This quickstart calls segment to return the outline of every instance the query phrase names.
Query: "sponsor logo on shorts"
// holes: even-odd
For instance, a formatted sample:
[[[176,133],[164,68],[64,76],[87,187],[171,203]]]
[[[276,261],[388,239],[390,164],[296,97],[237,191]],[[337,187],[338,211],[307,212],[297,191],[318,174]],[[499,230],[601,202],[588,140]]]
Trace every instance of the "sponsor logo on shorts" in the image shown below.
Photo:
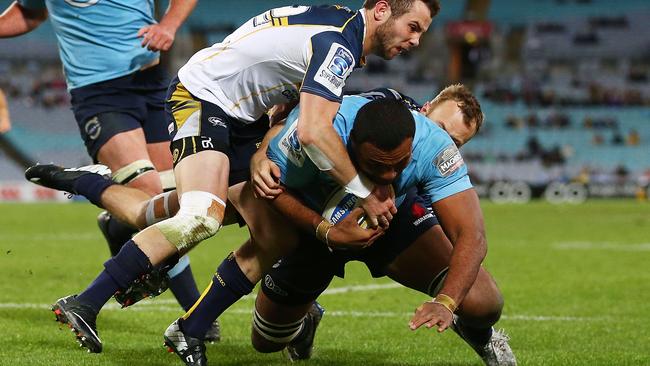
[[[288,296],[287,292],[275,284],[271,276],[267,274],[264,279],[264,283],[266,287],[275,293],[281,296]]]
[[[95,116],[87,121],[85,124],[84,129],[88,137],[92,140],[96,140],[99,136],[101,132],[101,126],[99,122],[98,117]]]
[[[434,160],[434,164],[442,176],[445,177],[449,176],[465,163],[457,147],[453,144],[448,146],[440,153],[436,156]]]
[[[179,155],[180,153],[178,148],[174,148],[173,153],[173,163],[175,164],[177,161],[179,157]]]
[[[227,126],[226,124],[221,118],[217,117],[208,117],[208,121],[212,126],[217,127],[217,126],[220,127],[227,128]]]
[[[419,226],[421,223],[430,218],[433,218],[433,214],[429,212],[428,211],[425,215],[420,217],[414,221],[413,220],[413,225],[415,226]]]
[[[331,92],[337,96],[341,95],[345,80],[352,70],[355,64],[354,59],[351,53],[348,49],[337,43],[333,43],[324,61],[319,68],[314,76],[314,80],[325,87]]]

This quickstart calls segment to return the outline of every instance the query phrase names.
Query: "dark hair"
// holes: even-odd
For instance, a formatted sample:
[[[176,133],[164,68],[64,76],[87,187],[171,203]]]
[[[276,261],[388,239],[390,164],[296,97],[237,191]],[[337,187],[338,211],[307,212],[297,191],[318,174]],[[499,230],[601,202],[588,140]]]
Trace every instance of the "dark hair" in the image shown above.
[[[443,89],[431,102],[431,108],[447,100],[451,100],[456,102],[463,115],[464,123],[471,127],[475,123],[475,131],[477,134],[484,121],[484,116],[479,102],[469,89],[462,84],[453,84]]]
[[[439,0],[385,0],[389,5],[391,9],[391,17],[398,17],[408,12],[415,1],[422,1],[429,9],[431,14],[431,18],[433,18],[440,12],[440,7]],[[363,7],[366,9],[372,9],[376,5],[379,0],[365,0]]]
[[[353,142],[358,145],[367,142],[382,150],[392,150],[398,147],[402,142],[408,138],[413,138],[415,133],[415,124],[414,117],[404,103],[398,100],[390,99],[378,99],[365,104],[357,113],[350,135]]]

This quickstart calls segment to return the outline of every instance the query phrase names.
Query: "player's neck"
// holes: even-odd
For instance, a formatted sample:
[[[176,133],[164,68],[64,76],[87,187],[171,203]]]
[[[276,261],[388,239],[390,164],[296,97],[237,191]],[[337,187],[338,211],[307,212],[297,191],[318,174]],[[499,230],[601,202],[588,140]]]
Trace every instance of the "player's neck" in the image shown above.
[[[373,47],[373,37],[375,32],[378,25],[372,14],[372,10],[369,10],[364,8],[360,10],[364,20],[364,27],[363,52],[362,56],[367,56],[372,53]]]

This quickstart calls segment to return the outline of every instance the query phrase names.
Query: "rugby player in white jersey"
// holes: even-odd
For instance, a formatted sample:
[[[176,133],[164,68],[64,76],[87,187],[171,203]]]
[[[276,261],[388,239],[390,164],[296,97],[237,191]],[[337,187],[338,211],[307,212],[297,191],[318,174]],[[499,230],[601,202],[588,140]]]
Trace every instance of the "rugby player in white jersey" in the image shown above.
[[[177,79],[171,84],[166,101],[180,209],[176,215],[147,228],[126,243],[117,255],[105,263],[105,269],[81,295],[64,297],[54,305],[54,311],[64,315],[75,329],[82,345],[101,350],[101,342],[94,326],[98,312],[112,295],[171,256],[185,253],[200,242],[214,235],[222,225],[229,186],[247,179],[249,158],[269,126],[265,112],[274,105],[302,101],[299,137],[312,160],[350,192],[360,197],[371,224],[387,227],[396,210],[385,186],[374,187],[357,174],[331,124],[340,102],[344,82],[354,68],[362,64],[364,55],[374,54],[389,59],[418,45],[421,34],[427,30],[439,7],[437,0],[367,0],[361,10],[353,11],[340,6],[306,7],[298,6],[273,9],[253,18],[220,43],[199,52],[180,70]],[[228,256],[219,267],[210,288],[220,287],[217,312],[221,312],[252,289],[254,284],[241,269],[234,257]],[[248,224],[261,230],[255,238],[271,248],[287,237],[268,236],[260,223],[278,224],[278,218],[269,207],[257,211],[254,216],[242,209],[247,202],[233,202]],[[262,269],[271,264],[257,263]],[[202,327],[196,333],[204,333]]]

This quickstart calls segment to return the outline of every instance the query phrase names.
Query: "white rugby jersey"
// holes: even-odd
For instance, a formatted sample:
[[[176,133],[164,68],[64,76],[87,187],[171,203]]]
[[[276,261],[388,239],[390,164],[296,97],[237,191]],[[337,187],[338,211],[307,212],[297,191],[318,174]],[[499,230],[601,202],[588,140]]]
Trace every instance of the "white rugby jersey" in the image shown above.
[[[345,81],[353,69],[361,66],[365,25],[362,11],[355,11],[339,6],[290,6],[270,10],[251,19],[221,42],[197,52],[179,71],[178,78],[185,88],[196,97],[220,106],[227,114],[246,123],[257,121],[271,106],[297,100],[300,92],[315,94],[332,101],[340,102]]]

